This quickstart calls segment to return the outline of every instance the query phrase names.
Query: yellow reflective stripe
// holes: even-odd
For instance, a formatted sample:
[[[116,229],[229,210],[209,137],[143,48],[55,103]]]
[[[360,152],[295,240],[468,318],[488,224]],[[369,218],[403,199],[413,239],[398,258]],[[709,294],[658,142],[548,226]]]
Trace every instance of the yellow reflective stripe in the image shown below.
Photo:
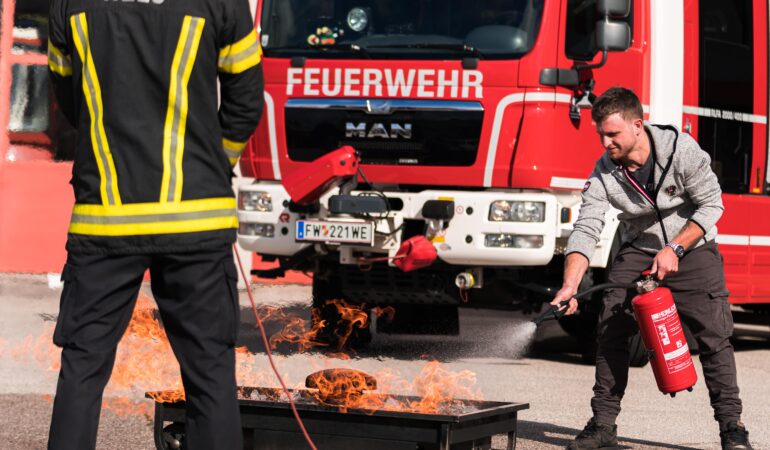
[[[240,73],[249,69],[260,63],[262,56],[262,49],[258,42],[257,37],[256,30],[252,30],[247,36],[235,43],[221,49],[219,53],[218,64],[219,71],[234,74]]]
[[[235,198],[231,197],[221,197],[219,198],[212,198],[192,200],[187,200],[176,203],[133,203],[116,206],[89,204],[76,204],[73,209],[73,214],[89,216],[101,216],[105,217],[114,216],[148,215],[157,214],[167,214],[186,213],[235,208],[236,204]]]
[[[205,20],[197,17],[185,16],[171,67],[167,113],[164,129],[164,137],[162,151],[164,169],[162,179],[160,198],[160,202],[180,202],[183,182],[183,173],[182,166],[188,107],[188,83],[196,58]]]
[[[223,146],[225,153],[229,160],[230,164],[234,166],[237,162],[242,152],[246,145],[246,142],[239,142],[233,141],[223,138]]]
[[[71,223],[69,229],[69,233],[78,234],[100,236],[120,236],[185,233],[229,229],[238,227],[238,221],[236,216],[231,217],[213,218],[192,220],[148,223],[132,224],[99,224]]]
[[[233,141],[226,138],[223,138],[223,147],[227,150],[238,152],[242,151],[245,147],[247,142],[243,142]]]
[[[237,202],[233,197],[217,198],[185,201],[173,203],[156,203],[126,204],[118,206],[78,204],[74,207],[69,229],[70,233],[91,235],[116,236],[178,233],[237,228],[238,224],[235,208]]]
[[[120,205],[121,201],[118,189],[117,174],[103,124],[103,106],[100,86],[97,75],[88,37],[88,29],[85,12],[70,17],[74,40],[80,58],[83,63],[82,85],[91,119],[90,133],[92,146],[100,175],[100,188],[102,203],[106,205]]]
[[[49,38],[48,43],[48,65],[51,71],[60,75],[61,76],[72,76],[72,67],[70,55],[65,55],[62,51],[55,47]]]

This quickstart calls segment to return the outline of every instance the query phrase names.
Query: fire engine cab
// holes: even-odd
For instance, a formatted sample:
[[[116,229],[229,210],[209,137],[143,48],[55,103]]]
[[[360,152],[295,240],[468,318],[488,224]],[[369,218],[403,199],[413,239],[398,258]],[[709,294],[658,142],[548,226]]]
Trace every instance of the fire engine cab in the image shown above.
[[[631,88],[639,95],[650,122],[673,124],[695,137],[710,155],[723,189],[726,211],[718,226],[732,302],[753,311],[766,310],[770,297],[770,204],[768,185],[767,76],[767,0],[449,0],[263,0],[258,3],[257,17],[266,81],[266,112],[241,161],[242,172],[256,180],[239,189],[239,245],[281,265],[258,276],[279,276],[288,268],[312,272],[315,306],[332,296],[367,305],[394,305],[404,321],[418,315],[422,323],[453,316],[459,306],[537,309],[561,282],[565,244],[578,213],[581,190],[602,150],[590,117],[591,100],[613,84]],[[348,194],[385,198],[377,210],[336,209],[329,203],[340,187],[329,189],[311,206],[296,205],[286,191],[285,178],[345,145],[354,147],[361,159],[357,185]],[[394,257],[402,241],[423,234],[436,248],[437,261],[428,268],[403,273],[392,261],[365,263],[372,257]],[[605,230],[593,256],[586,283],[600,282],[618,244],[617,211],[608,213]],[[564,327],[589,343],[598,305],[590,303]]]
[[[47,54],[48,28],[47,14],[50,2],[46,0],[0,0],[0,110],[0,237],[0,271],[25,272],[60,272],[66,258],[64,246],[69,218],[74,200],[72,191],[67,184],[71,176],[72,167],[70,163],[74,155],[75,133],[57,107],[49,82]]]

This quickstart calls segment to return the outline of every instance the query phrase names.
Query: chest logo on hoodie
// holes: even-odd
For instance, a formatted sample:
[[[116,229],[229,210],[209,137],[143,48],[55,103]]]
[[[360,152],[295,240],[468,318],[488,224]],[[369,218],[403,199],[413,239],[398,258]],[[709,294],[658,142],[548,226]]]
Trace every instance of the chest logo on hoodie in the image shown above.
[[[591,183],[590,181],[586,181],[586,182],[582,190],[582,192],[586,192],[590,187]]]
[[[671,185],[667,187],[666,186],[665,193],[672,197],[677,194],[677,190],[675,185]]]

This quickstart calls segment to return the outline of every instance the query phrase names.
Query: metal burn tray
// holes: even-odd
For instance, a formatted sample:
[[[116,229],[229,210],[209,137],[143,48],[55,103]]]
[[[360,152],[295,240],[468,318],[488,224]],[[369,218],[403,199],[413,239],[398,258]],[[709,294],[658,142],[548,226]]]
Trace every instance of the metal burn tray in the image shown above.
[[[490,450],[493,435],[507,434],[507,450],[515,449],[518,411],[530,408],[527,403],[512,403],[488,401],[455,400],[438,414],[429,414],[381,409],[376,410],[348,409],[320,403],[310,390],[290,390],[305,427],[319,450],[342,450],[351,449],[384,450]],[[301,433],[285,397],[279,389],[247,387],[239,387],[239,402],[244,438],[244,450],[306,450],[308,446]],[[184,437],[185,401],[165,402],[155,401],[154,436],[156,447],[160,450],[177,448]],[[419,401],[420,397],[374,394],[403,403]],[[168,398],[169,392],[148,392],[147,398]]]

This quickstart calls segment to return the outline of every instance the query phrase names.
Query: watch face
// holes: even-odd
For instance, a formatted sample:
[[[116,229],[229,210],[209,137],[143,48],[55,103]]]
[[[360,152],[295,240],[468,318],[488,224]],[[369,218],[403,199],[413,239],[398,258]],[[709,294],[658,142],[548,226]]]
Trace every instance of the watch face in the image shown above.
[[[672,249],[677,257],[680,258],[684,255],[684,248],[682,245],[674,243],[665,244]]]

